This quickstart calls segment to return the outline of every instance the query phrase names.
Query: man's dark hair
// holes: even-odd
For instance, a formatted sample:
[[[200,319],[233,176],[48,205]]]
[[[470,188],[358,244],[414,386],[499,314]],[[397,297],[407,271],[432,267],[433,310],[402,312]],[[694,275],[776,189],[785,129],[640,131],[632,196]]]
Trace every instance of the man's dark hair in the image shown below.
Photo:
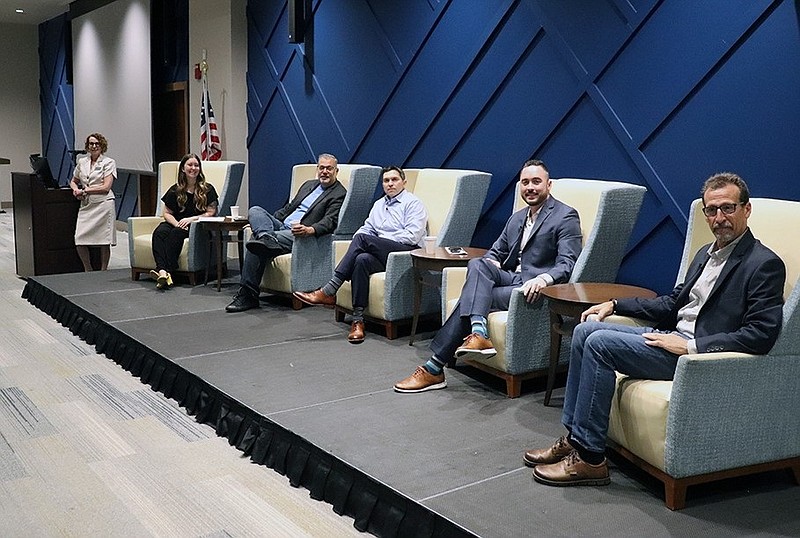
[[[549,175],[549,170],[545,163],[543,161],[536,159],[531,159],[527,161],[526,161],[523,166],[522,168],[526,168],[532,166],[538,166],[542,167]]]
[[[405,173],[400,167],[392,165],[390,166],[382,167],[381,176],[390,171],[394,171],[398,172],[401,178],[401,179],[405,180]]]
[[[724,172],[714,174],[706,180],[701,190],[701,197],[704,201],[704,193],[709,190],[714,190],[725,187],[727,185],[733,185],[739,188],[740,192],[739,202],[745,204],[749,202],[749,190],[746,183],[741,177],[734,173],[728,172]]]

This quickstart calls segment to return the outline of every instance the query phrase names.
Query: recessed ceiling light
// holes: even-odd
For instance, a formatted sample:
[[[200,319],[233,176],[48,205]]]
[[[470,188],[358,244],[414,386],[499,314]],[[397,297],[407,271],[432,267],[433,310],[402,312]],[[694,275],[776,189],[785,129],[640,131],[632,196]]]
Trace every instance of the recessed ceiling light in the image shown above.
[[[22,9],[18,8],[14,11],[16,11],[16,13],[24,13],[24,10]]]

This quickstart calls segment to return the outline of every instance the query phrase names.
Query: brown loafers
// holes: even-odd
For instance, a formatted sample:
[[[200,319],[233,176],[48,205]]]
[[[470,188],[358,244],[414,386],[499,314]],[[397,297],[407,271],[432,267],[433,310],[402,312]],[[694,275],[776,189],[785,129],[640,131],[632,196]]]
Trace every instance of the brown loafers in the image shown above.
[[[600,464],[594,465],[587,463],[580,458],[577,452],[573,450],[569,455],[557,463],[545,465],[537,465],[533,471],[533,478],[538,482],[552,486],[601,486],[610,484],[610,478],[606,459]]]
[[[569,454],[573,449],[566,436],[561,436],[551,447],[544,449],[532,449],[525,452],[523,456],[523,461],[526,466],[531,467],[542,464],[550,464],[557,463]]]
[[[330,296],[323,293],[322,289],[318,289],[310,292],[294,292],[293,296],[304,303],[310,305],[321,305],[330,307],[335,306],[336,300],[336,295]]]

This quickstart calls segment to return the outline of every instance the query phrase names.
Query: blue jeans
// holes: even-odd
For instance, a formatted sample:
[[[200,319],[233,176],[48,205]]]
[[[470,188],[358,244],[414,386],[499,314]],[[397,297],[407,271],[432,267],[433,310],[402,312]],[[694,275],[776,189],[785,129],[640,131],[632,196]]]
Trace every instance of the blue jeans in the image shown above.
[[[601,322],[584,322],[576,326],[572,339],[569,368],[561,423],[570,431],[572,438],[587,450],[600,453],[605,451],[611,405],[615,389],[615,371],[636,378],[662,380],[672,380],[679,356],[660,348],[647,345],[641,334],[656,331],[649,327],[633,327]]]
[[[259,206],[252,206],[248,212],[248,218],[254,238],[258,238],[268,235],[274,236],[286,254],[291,252],[294,238],[290,230],[284,228],[284,223]],[[247,288],[257,296],[260,292],[260,284],[265,269],[271,258],[258,256],[245,249],[242,271],[240,278],[240,285]]]

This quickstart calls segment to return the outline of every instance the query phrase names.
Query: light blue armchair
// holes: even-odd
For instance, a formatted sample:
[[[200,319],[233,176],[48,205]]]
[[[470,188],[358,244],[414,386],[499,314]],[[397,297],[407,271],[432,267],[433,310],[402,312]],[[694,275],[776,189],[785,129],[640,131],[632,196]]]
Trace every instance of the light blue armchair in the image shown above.
[[[612,405],[608,437],[610,447],[664,483],[666,507],[675,510],[685,507],[687,486],[737,476],[777,469],[790,469],[795,483],[800,484],[800,352],[800,288],[797,284],[800,273],[800,242],[795,234],[800,227],[800,202],[760,198],[751,198],[752,211],[748,224],[754,236],[784,259],[787,271],[782,331],[773,349],[765,356],[736,353],[711,353],[680,356],[673,381],[642,380],[618,375],[616,392]],[[696,200],[691,206],[682,262],[676,282],[683,282],[690,260],[702,246],[714,240],[702,211],[702,200]],[[611,315],[604,321],[635,324],[639,321]]]
[[[407,189],[421,199],[428,212],[428,234],[437,237],[436,246],[469,246],[491,179],[491,174],[477,171],[442,169],[406,169]],[[382,325],[388,339],[397,338],[397,325],[403,323],[410,323],[413,315],[414,277],[410,252],[394,252],[389,255],[385,272],[376,273],[370,276],[369,304],[365,311],[365,320]],[[423,291],[419,316],[438,315],[441,307],[439,293],[428,288]],[[350,282],[346,282],[337,293],[336,320],[342,321],[346,313],[352,313],[352,298]],[[342,258],[349,245],[349,241],[335,241],[336,263]]]
[[[618,182],[582,179],[555,179],[550,194],[579,212],[583,237],[583,249],[577,261],[569,282],[614,282],[641,205],[646,188],[640,186]],[[470,365],[506,380],[507,395],[511,398],[520,396],[522,380],[546,375],[549,363],[550,325],[549,311],[546,300],[527,303],[521,291],[517,290],[512,294],[509,310],[490,313],[488,320],[489,335],[498,353],[493,358],[465,361]],[[451,313],[460,295],[466,276],[466,268],[447,268],[444,272],[442,296],[444,318]],[[568,363],[569,338],[564,338],[559,363],[563,368]],[[518,196],[515,211],[525,204]]]
[[[276,257],[267,265],[260,286],[263,291],[290,297],[293,291],[306,291],[319,288],[329,281],[333,273],[333,240],[350,239],[367,217],[375,197],[376,188],[381,179],[381,167],[358,164],[339,164],[338,179],[348,191],[340,211],[338,225],[333,234],[295,239],[291,253]],[[316,177],[316,164],[306,164],[293,167],[291,189],[292,197],[304,182]],[[292,296],[293,309],[301,309],[302,303]]]
[[[179,161],[166,161],[159,164],[157,190],[159,197],[155,216],[129,217],[128,222],[129,252],[132,280],[138,280],[140,275],[156,268],[152,252],[152,233],[162,221],[163,203],[160,198],[177,180]],[[230,161],[203,161],[202,166],[206,181],[214,185],[219,197],[217,216],[230,216],[230,206],[236,205],[246,165],[242,162]],[[179,274],[185,275],[193,286],[197,283],[208,262],[208,233],[200,225],[192,224],[179,257]]]

